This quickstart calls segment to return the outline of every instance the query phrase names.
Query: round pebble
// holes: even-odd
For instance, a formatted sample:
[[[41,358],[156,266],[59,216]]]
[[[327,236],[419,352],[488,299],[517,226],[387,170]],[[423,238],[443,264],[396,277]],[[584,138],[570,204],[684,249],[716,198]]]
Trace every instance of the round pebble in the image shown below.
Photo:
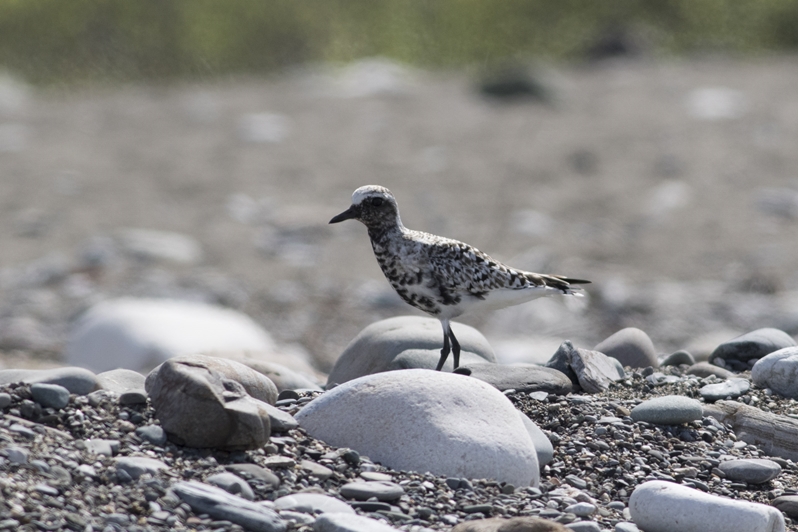
[[[751,484],[761,484],[774,479],[780,475],[782,471],[781,465],[771,460],[765,459],[740,459],[722,462],[718,467],[725,475],[727,479],[734,481],[745,482]]]
[[[644,421],[650,423],[665,425],[675,425],[697,420],[702,418],[702,405],[699,401],[683,396],[670,395],[649,399],[634,407],[631,412],[631,416],[634,421]]]
[[[35,383],[30,388],[33,399],[43,407],[47,408],[62,409],[68,405],[70,393],[65,387],[55,384]]]

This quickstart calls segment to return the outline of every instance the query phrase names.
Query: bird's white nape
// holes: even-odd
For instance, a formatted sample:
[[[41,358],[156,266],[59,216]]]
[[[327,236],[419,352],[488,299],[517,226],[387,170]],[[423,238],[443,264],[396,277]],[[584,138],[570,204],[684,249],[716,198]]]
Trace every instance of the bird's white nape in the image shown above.
[[[363,202],[363,200],[369,197],[392,197],[392,195],[388,189],[384,187],[376,185],[366,185],[355,190],[352,195],[352,205],[358,205]]]

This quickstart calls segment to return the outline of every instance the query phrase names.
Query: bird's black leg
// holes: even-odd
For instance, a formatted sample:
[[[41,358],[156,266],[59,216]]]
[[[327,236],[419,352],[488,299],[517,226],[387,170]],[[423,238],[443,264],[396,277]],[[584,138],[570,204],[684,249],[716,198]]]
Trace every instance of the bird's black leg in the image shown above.
[[[441,356],[437,365],[436,371],[440,371],[444,364],[447,359],[450,352],[450,345],[448,331],[448,326],[444,326],[444,345],[441,351]],[[459,358],[459,345],[457,353]]]
[[[448,330],[448,336],[451,340],[452,345],[452,349],[454,368],[455,369],[459,368],[460,350],[461,352],[460,345],[453,333],[451,328],[449,325]]]

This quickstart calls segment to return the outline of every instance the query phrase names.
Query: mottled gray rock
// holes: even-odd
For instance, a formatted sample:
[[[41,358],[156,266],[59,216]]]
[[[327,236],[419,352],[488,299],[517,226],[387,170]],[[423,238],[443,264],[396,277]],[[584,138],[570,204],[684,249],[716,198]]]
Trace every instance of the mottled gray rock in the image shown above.
[[[766,355],[755,363],[751,371],[752,381],[759,387],[768,388],[785,397],[798,398],[798,347],[788,347]]]
[[[284,496],[274,500],[275,506],[278,510],[288,510],[311,514],[340,513],[355,514],[354,509],[346,503],[338,499],[323,494],[315,493],[295,493],[290,495]]]
[[[342,496],[347,498],[364,501],[374,497],[381,501],[393,501],[399,499],[404,493],[404,489],[397,484],[391,482],[377,481],[365,481],[361,482],[353,482],[343,485],[339,491]]]
[[[798,518],[798,495],[787,495],[778,497],[771,501],[771,505],[784,513],[793,519]]]
[[[748,380],[743,378],[733,378],[720,383],[706,385],[699,389],[700,396],[707,402],[712,402],[729,398],[734,399],[748,392],[750,388],[750,384]]]
[[[458,524],[453,528],[451,532],[570,532],[569,528],[557,522],[536,517],[518,517],[510,518],[496,517],[492,518],[467,521]]]
[[[36,383],[31,385],[30,389],[33,400],[45,408],[61,409],[67,406],[69,402],[70,392],[64,387],[56,384]]]
[[[538,459],[538,463],[541,468],[549,463],[553,459],[554,451],[552,443],[542,430],[527,416],[519,410],[519,414],[532,440]]]
[[[161,446],[165,444],[167,440],[166,432],[158,425],[145,425],[147,426],[138,427],[135,431],[136,435],[145,440],[157,446]]]
[[[594,350],[619,360],[623,366],[629,366],[633,368],[658,367],[658,361],[653,343],[648,335],[643,331],[632,326],[618,331],[595,346]]]
[[[712,530],[728,532],[785,532],[785,523],[781,512],[772,507],[757,503],[730,499],[707,493],[678,484],[662,481],[649,481],[637,486],[630,497],[629,507],[634,523],[647,532],[706,532]]]
[[[78,367],[63,367],[59,368],[38,370],[32,369],[16,369],[0,370],[0,385],[21,382],[29,384],[39,383],[60,385],[72,393],[79,395],[86,395],[100,388],[97,377],[94,373],[86,369]]]
[[[515,365],[511,366],[487,363],[461,365],[455,372],[456,373],[469,376],[484,381],[502,391],[512,389],[518,392],[533,392],[540,391],[560,395],[566,395],[573,391],[573,384],[567,375],[555,369],[531,364]]]
[[[278,487],[280,483],[279,477],[266,468],[250,463],[242,463],[240,464],[230,464],[225,466],[225,469],[245,478],[253,479],[268,485],[274,488]]]
[[[138,372],[128,369],[119,368],[103,372],[97,375],[97,378],[101,388],[107,390],[120,394],[128,390],[135,389],[145,389],[145,376]]]
[[[171,440],[181,445],[232,450],[252,449],[260,447],[268,441],[271,430],[269,413],[265,407],[266,403],[250,395],[241,380],[248,382],[250,390],[273,403],[277,396],[276,387],[264,376],[247,367],[229,360],[198,356],[190,356],[167,361],[147,377],[147,390],[161,425]],[[235,371],[220,372],[231,369]]]
[[[124,368],[145,372],[171,358],[186,354],[217,350],[243,350],[266,351],[275,348],[272,339],[264,330],[247,316],[233,310],[195,302],[160,299],[121,298],[102,302],[89,309],[79,320],[70,335],[63,357],[68,363],[101,371]]]
[[[142,475],[146,473],[156,475],[159,470],[169,468],[166,464],[159,460],[143,457],[129,457],[119,457],[115,459],[117,474],[123,473],[133,480],[137,479]]]
[[[254,491],[245,480],[231,472],[222,472],[207,477],[206,482],[210,484],[223,489],[229,493],[240,496],[247,500],[251,501],[255,499]]]
[[[689,367],[686,374],[694,375],[703,378],[714,375],[722,379],[728,379],[733,378],[736,374],[729,370],[707,362],[699,362]]]
[[[718,468],[725,473],[727,479],[734,481],[739,481],[754,484],[761,484],[774,479],[782,472],[781,466],[773,460],[765,459],[738,459],[721,462]]]
[[[649,399],[634,407],[631,412],[631,416],[633,420],[665,425],[675,425],[697,420],[702,418],[702,404],[697,400],[682,396],[672,395]]]
[[[606,390],[612,383],[624,378],[625,374],[618,361],[599,352],[574,347],[572,343],[566,340],[555,353],[547,364],[547,367],[553,368],[569,376],[585,391],[589,393],[596,393]]]
[[[660,366],[676,366],[684,364],[693,366],[696,362],[692,354],[687,351],[683,350],[679,350],[667,356],[660,362]]]
[[[769,354],[784,348],[796,346],[794,339],[784,331],[772,328],[762,328],[739,336],[719,345],[710,356],[710,360],[717,358],[725,360],[736,360],[746,362],[752,359],[759,359]]]
[[[401,316],[373,323],[365,328],[350,342],[336,362],[328,378],[328,384],[345,382],[366,375],[398,369],[411,369],[415,368],[434,369],[440,357],[440,352],[443,346],[443,332],[439,321],[432,318],[412,316]],[[452,328],[461,346],[461,365],[489,362],[497,362],[494,353],[484,336],[474,328],[458,323],[452,323]],[[451,372],[454,366],[451,355],[443,369]]]
[[[415,369],[374,374],[347,382],[323,394],[306,405],[295,416],[300,425],[312,436],[338,447],[347,447],[395,469],[430,472],[434,474],[462,478],[491,478],[517,486],[537,485],[539,478],[539,468],[534,445],[515,407],[501,392],[480,380],[449,373]]]
[[[364,516],[355,514],[341,513],[327,513],[318,517],[313,526],[313,532],[399,532],[399,530],[381,521]]]
[[[198,514],[204,513],[216,519],[227,520],[239,525],[246,529],[256,532],[284,532],[287,528],[286,522],[280,518],[278,514],[262,505],[248,501],[241,497],[231,494],[220,488],[194,481],[182,481],[174,484],[173,488],[176,494]]]

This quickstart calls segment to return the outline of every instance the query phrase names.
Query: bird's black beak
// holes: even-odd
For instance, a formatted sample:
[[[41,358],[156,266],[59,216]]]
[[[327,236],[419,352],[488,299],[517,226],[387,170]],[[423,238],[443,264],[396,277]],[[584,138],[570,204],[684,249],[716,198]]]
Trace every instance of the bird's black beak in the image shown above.
[[[356,218],[357,214],[354,206],[350,206],[350,208],[343,212],[337,215],[330,220],[329,223],[330,224],[338,223],[346,220]]]

